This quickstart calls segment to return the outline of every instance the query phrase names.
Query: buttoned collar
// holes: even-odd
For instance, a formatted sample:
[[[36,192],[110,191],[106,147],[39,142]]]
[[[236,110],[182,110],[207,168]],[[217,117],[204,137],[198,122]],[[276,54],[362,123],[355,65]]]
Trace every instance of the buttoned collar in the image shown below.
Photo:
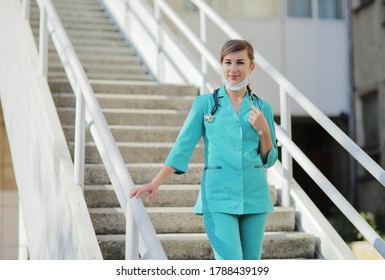
[[[255,105],[253,100],[250,100],[250,96],[247,92],[242,101],[238,114],[236,113],[229,96],[224,86],[223,86],[219,89],[218,94],[218,100],[219,106],[220,106],[233,116],[237,118],[241,117],[243,115],[251,110],[251,105]]]

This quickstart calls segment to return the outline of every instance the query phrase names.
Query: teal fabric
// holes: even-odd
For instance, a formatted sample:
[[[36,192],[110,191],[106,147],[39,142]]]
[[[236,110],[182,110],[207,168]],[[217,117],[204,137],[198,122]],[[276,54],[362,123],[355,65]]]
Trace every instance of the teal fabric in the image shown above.
[[[182,174],[187,172],[189,162],[194,149],[200,138],[203,137],[205,149],[205,168],[203,173],[199,195],[193,211],[198,214],[209,212],[219,212],[233,214],[266,213],[274,210],[271,200],[266,175],[266,169],[272,166],[277,159],[278,155],[272,110],[270,104],[259,98],[262,111],[270,127],[273,146],[264,162],[259,152],[259,135],[248,121],[251,105],[260,108],[256,98],[250,100],[249,94],[246,94],[237,115],[223,86],[218,93],[219,106],[212,122],[205,120],[204,116],[210,113],[214,105],[213,93],[199,96],[195,99],[193,105],[175,142],[164,164],[169,165],[176,169],[176,174]]]
[[[236,215],[220,213],[204,213],[203,217],[205,228],[216,260],[261,260],[262,252],[264,231],[268,217],[268,213],[240,215]]]

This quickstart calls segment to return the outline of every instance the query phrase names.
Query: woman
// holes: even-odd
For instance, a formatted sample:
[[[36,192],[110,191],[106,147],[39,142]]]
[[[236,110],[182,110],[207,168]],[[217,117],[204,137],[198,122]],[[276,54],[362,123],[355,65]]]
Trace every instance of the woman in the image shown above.
[[[205,155],[205,165],[198,199],[193,209],[195,213],[203,215],[204,225],[216,259],[261,259],[263,237],[269,212],[274,211],[267,182],[265,169],[273,165],[277,158],[277,151],[272,110],[270,105],[253,94],[249,87],[248,77],[255,67],[253,46],[245,40],[230,40],[224,44],[221,51],[220,60],[223,72],[223,86],[211,94],[201,95],[195,99],[190,112],[163,166],[153,180],[148,184],[132,190],[129,198],[138,198],[143,192],[148,192],[147,201],[152,199],[163,182],[173,174],[182,174],[186,172],[193,151],[200,137],[204,137]]]

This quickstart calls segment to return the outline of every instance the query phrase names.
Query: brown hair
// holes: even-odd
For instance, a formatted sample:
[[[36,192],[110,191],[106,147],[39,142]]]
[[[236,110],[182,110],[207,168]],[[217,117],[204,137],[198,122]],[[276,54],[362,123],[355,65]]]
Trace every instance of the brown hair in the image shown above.
[[[239,39],[233,39],[228,41],[227,41],[223,46],[220,53],[220,63],[222,63],[225,56],[230,53],[244,50],[246,49],[247,50],[247,54],[252,64],[254,60],[254,51],[252,46],[248,41]]]

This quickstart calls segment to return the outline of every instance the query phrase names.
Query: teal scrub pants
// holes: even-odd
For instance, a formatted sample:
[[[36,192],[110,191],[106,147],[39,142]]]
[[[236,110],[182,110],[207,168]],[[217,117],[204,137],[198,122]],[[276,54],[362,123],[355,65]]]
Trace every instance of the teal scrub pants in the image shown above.
[[[215,259],[220,260],[256,260],[261,259],[264,232],[268,216],[268,213],[236,215],[223,213],[204,213],[203,216],[204,224],[210,243],[215,255]]]

